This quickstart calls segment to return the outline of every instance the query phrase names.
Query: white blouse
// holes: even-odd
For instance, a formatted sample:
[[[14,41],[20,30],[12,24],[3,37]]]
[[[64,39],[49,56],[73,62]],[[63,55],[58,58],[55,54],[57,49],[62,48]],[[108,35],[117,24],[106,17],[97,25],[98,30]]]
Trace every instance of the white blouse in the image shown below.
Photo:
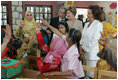
[[[99,58],[97,55],[97,54],[99,51],[99,44],[98,40],[99,40],[101,36],[100,32],[103,32],[103,27],[102,23],[97,20],[94,20],[88,28],[88,26],[90,22],[88,22],[86,23],[82,32],[82,37],[80,41],[80,45],[82,45],[83,50],[84,48],[85,54],[86,55],[84,55],[87,60],[98,60]]]

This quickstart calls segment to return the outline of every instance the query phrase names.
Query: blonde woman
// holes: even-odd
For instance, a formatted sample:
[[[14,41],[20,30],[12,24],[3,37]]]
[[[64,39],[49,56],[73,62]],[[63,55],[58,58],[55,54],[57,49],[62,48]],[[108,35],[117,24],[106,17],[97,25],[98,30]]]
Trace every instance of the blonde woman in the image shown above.
[[[67,23],[69,27],[69,29],[74,28],[81,31],[82,33],[83,26],[82,28],[83,24],[82,26],[82,21],[78,20],[75,18],[76,12],[76,7],[72,6],[69,6],[67,9],[67,16],[68,20]]]

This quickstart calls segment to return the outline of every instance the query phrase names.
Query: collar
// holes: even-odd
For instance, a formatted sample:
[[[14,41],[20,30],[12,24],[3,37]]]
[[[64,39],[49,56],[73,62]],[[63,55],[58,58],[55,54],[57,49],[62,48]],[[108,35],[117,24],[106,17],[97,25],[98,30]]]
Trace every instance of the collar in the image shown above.
[[[59,16],[59,21],[65,21],[65,18],[63,19],[62,20]]]

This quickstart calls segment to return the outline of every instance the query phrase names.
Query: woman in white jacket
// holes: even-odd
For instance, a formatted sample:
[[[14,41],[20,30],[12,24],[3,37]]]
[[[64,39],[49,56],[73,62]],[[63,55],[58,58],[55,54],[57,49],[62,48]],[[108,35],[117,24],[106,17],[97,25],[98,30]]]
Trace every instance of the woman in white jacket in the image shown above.
[[[102,32],[103,28],[103,26],[101,22],[99,22],[101,13],[101,10],[99,6],[97,5],[90,5],[88,8],[88,15],[87,15],[90,21],[91,22],[88,22],[86,23],[82,32],[82,37],[80,43],[81,47],[80,45],[80,51],[82,51],[86,54],[84,54],[83,64],[89,66],[96,67],[96,64],[99,59],[99,56],[98,58],[97,54],[99,51],[99,45],[98,40],[99,40],[101,36],[100,32]],[[93,73],[89,72],[85,72],[86,75],[92,77],[93,77]]]

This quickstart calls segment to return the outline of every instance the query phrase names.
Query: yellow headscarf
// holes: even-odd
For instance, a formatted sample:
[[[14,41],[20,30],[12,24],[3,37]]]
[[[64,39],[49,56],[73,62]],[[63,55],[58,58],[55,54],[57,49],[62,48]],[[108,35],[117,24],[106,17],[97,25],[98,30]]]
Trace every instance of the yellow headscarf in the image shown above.
[[[25,35],[29,36],[27,38],[31,37],[35,31],[35,24],[36,24],[33,13],[30,11],[26,11],[25,13],[25,17],[23,21],[19,24],[16,30],[15,36],[18,38],[22,38],[21,37],[25,38]],[[27,20],[27,18],[26,18],[28,13],[31,13],[33,18],[32,19],[31,21]],[[20,24],[23,23],[26,25],[23,27],[24,28],[20,30]]]

